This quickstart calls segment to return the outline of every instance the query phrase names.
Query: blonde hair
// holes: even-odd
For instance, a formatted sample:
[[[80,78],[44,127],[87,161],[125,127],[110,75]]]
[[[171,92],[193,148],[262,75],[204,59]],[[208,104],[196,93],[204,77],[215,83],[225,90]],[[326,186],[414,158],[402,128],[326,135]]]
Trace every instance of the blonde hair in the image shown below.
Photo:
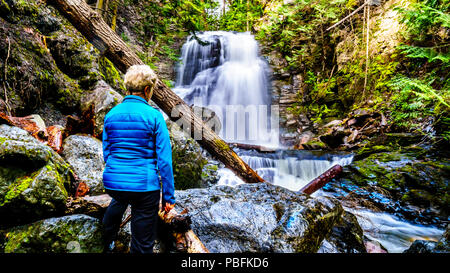
[[[124,77],[124,82],[126,89],[130,92],[143,92],[146,86],[153,87],[157,77],[153,70],[147,65],[132,65],[127,71]]]

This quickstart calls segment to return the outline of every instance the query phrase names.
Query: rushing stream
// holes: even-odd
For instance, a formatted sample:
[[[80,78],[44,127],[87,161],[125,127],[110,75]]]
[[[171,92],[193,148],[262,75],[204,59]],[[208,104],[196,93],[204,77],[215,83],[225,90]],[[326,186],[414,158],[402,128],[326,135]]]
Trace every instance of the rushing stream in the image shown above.
[[[270,106],[270,68],[258,52],[258,44],[250,33],[236,33],[218,31],[202,33],[197,36],[207,45],[202,45],[190,36],[182,49],[182,59],[178,71],[175,92],[189,104],[210,108],[218,115],[222,123],[222,129],[219,133],[227,142],[253,143],[277,148],[275,152],[263,153],[250,150],[235,150],[245,161],[266,180],[274,184],[296,191],[334,165],[339,164],[343,166],[351,164],[354,156],[347,154],[326,154],[322,152],[294,151],[279,147],[277,125],[271,122],[276,113]],[[432,227],[413,225],[387,213],[376,213],[363,208],[357,209],[345,208],[356,216],[367,237],[382,244],[390,252],[401,252],[408,248],[415,239],[437,240],[442,234],[442,230]],[[234,186],[243,182],[228,169],[224,168],[219,170],[220,178],[218,184]],[[228,115],[231,106],[245,110],[243,115]],[[320,189],[315,195],[330,195]],[[239,128],[245,128],[243,132],[239,132]]]

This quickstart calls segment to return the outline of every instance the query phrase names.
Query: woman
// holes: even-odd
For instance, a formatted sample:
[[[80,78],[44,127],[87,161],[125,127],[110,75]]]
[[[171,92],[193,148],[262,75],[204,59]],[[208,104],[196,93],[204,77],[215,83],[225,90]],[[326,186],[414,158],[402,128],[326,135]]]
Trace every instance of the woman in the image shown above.
[[[149,66],[143,65],[136,65],[129,68],[124,80],[129,95],[125,97],[121,104],[117,105],[105,116],[103,136],[103,150],[104,160],[106,164],[103,175],[103,182],[105,190],[113,198],[103,218],[105,233],[106,252],[110,250],[119,230],[123,215],[128,205],[131,204],[131,253],[152,253],[156,232],[156,228],[162,185],[162,205],[167,214],[175,205],[171,147],[168,130],[162,114],[148,104],[153,92],[153,87],[156,81],[156,76]],[[162,181],[160,182],[158,176],[158,170]]]

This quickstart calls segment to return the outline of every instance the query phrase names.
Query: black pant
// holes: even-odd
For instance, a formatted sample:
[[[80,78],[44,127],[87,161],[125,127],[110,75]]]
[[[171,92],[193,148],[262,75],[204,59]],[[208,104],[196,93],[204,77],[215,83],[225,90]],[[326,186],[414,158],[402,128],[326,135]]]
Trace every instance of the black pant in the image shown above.
[[[106,192],[113,198],[106,211],[103,220],[105,235],[105,245],[108,246],[115,240],[119,231],[123,215],[129,203],[131,206],[131,246],[130,253],[152,253],[153,249],[154,241],[156,237],[158,212],[160,199],[160,191],[140,192],[117,191],[107,190]]]

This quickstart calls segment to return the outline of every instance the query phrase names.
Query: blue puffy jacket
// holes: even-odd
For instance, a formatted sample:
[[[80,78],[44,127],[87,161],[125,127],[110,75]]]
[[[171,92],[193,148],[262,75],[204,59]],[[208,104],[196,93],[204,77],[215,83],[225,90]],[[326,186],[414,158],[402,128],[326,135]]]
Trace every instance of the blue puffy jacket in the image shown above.
[[[164,119],[161,113],[152,107],[141,97],[130,95],[124,98],[123,102],[116,106],[105,116],[103,136],[103,154],[106,165],[103,174],[103,183],[105,188],[111,190],[140,192],[160,190],[161,186],[158,176],[158,169],[162,180],[163,200],[171,204],[175,203],[174,190],[174,182],[172,164],[172,154],[169,133]]]

